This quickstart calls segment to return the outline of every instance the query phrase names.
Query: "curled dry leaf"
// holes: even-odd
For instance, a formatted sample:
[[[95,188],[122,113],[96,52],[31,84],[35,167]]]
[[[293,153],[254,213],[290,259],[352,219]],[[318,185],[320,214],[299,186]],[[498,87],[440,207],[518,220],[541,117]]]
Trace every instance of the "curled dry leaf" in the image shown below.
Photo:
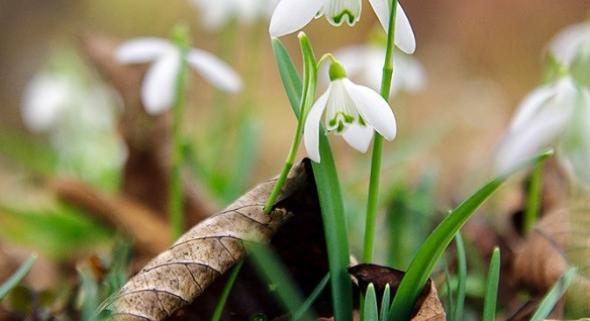
[[[209,285],[236,263],[243,259],[246,254],[243,242],[268,242],[277,229],[293,214],[287,207],[276,206],[270,214],[263,213],[263,206],[276,180],[271,180],[259,185],[244,195],[224,210],[195,226],[178,240],[167,250],[156,257],[128,282],[107,306],[114,320],[145,320],[156,321],[165,319],[181,307],[187,305],[204,292]],[[282,192],[280,201],[287,199],[298,191],[308,188],[310,179],[309,166],[303,162],[292,170]]]
[[[567,294],[567,309],[581,315],[588,315],[590,311],[590,235],[588,231],[590,227],[590,203],[588,199],[573,201],[566,207],[555,209],[542,218],[524,242],[517,248],[513,268],[514,274],[517,280],[541,296],[552,287],[569,266],[575,266],[579,268],[579,272],[575,280],[571,285]]]
[[[388,267],[371,264],[360,264],[349,268],[349,273],[355,278],[362,294],[366,291],[367,286],[372,282],[377,293],[377,301],[380,302],[386,285],[389,284],[391,291],[391,297],[394,297],[403,276],[404,272]],[[416,303],[414,312],[411,321],[445,321],[446,314],[438,296],[436,288],[432,279],[428,281]]]

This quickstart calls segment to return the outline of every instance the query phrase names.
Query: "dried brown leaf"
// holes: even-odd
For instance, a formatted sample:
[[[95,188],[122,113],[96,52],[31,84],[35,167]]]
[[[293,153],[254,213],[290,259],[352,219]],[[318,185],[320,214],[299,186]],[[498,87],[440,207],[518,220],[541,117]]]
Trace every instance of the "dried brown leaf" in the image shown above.
[[[264,214],[262,208],[276,180],[271,180],[257,186],[225,209],[194,227],[180,238],[175,244],[150,262],[122,288],[108,307],[115,320],[162,320],[171,315],[179,308],[188,304],[204,292],[209,285],[236,263],[243,259],[246,253],[243,242],[268,242],[277,229],[293,214],[287,208],[278,206],[269,214]],[[281,195],[281,200],[287,198],[296,192],[309,187],[310,176],[306,164],[301,162],[290,174]]]
[[[366,291],[367,286],[372,282],[377,293],[378,302],[380,302],[386,285],[389,284],[393,298],[404,274],[404,272],[388,267],[371,264],[360,264],[349,268],[350,274],[355,278],[362,293]],[[437,291],[433,281],[429,280],[416,303],[414,312],[411,321],[445,321],[446,314],[438,296]]]
[[[587,315],[590,311],[590,272],[589,268],[590,252],[590,236],[587,232],[590,228],[590,206],[587,199],[573,201],[566,206],[551,211],[541,219],[527,238],[517,249],[513,267],[514,275],[518,281],[540,296],[550,289],[569,266],[575,266],[579,268],[578,275],[570,287],[567,294],[567,309],[581,315]]]

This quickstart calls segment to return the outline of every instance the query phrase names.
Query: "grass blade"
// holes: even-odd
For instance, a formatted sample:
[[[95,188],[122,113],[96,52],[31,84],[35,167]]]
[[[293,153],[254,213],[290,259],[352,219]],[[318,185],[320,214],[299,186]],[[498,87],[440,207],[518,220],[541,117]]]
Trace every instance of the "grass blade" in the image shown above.
[[[272,38],[272,44],[273,52],[278,65],[279,73],[290,103],[298,119],[299,117],[299,109],[303,85],[300,77],[287,50],[278,38]]]
[[[378,321],[378,311],[377,300],[374,286],[372,283],[368,285],[365,297],[364,303],[363,316],[364,316],[363,321]]]
[[[530,321],[537,321],[541,320],[546,319],[553,309],[559,300],[565,293],[575,278],[577,274],[577,268],[573,267],[566,271],[544,297],[539,306],[533,315],[530,319]]]
[[[219,298],[215,308],[214,313],[211,319],[213,321],[219,321],[223,313],[227,300],[239,273],[241,270],[244,261],[242,261],[233,267],[230,275],[225,285]]]
[[[512,172],[505,176],[497,177],[489,182],[464,201],[456,208],[448,214],[429,236],[419,249],[402,280],[392,303],[390,320],[394,321],[404,321],[409,319],[415,302],[426,283],[436,264],[455,235],[460,229],[475,212],[502,184]],[[524,163],[513,171],[517,171],[531,163],[535,163],[553,155],[553,151],[549,150],[540,154],[533,159]]]
[[[464,243],[462,237],[460,233],[458,233],[455,238],[456,245],[457,249],[457,259],[458,269],[457,274],[458,278],[457,283],[457,290],[456,303],[452,311],[451,321],[462,321],[464,313],[465,293],[467,274],[467,266]]]
[[[379,320],[382,321],[386,321],[388,318],[388,309],[391,303],[391,292],[390,287],[388,282],[385,287],[384,291],[380,308]]]
[[[37,254],[32,254],[18,269],[11,277],[2,284],[0,286],[0,301],[16,286],[17,286],[28,273],[31,269],[34,263],[37,258]]]
[[[500,272],[500,251],[498,247],[496,247],[493,252],[490,263],[487,279],[486,293],[485,293],[483,314],[482,321],[494,321],[496,316],[496,311],[497,297],[498,287]]]
[[[505,179],[498,178],[491,181],[462,203],[445,218],[430,235],[421,247],[410,265],[400,284],[392,305],[391,320],[407,320],[411,314],[414,304],[436,264],[455,235],[458,231],[492,193],[496,191]]]
[[[298,321],[311,307],[319,295],[320,295],[327,285],[330,279],[329,272],[320,282],[305,301],[301,307],[293,315],[291,321]]]
[[[303,299],[290,276],[287,274],[286,269],[276,256],[265,245],[257,243],[249,243],[247,246],[250,254],[260,274],[268,283],[273,284],[276,289],[277,298],[289,312],[291,315],[295,315],[303,304]],[[315,319],[307,309],[300,318],[304,321],[311,321]]]

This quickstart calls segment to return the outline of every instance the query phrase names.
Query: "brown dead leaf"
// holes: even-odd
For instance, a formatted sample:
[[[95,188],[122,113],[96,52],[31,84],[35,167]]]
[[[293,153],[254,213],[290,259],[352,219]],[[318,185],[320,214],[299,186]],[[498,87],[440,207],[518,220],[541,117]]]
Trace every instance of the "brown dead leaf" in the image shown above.
[[[366,288],[372,282],[377,292],[378,302],[380,302],[386,285],[390,285],[392,298],[394,296],[404,274],[404,272],[388,267],[371,264],[360,264],[349,268],[350,274],[355,278],[362,293],[366,292]],[[433,281],[429,280],[416,303],[415,309],[411,321],[445,321],[446,314],[438,296],[436,288]]]
[[[590,235],[588,231],[590,227],[590,204],[588,199],[573,201],[566,206],[553,210],[541,219],[527,238],[517,249],[513,267],[513,273],[518,281],[540,296],[550,289],[569,266],[575,266],[579,268],[579,273],[575,280],[570,287],[566,296],[567,307],[568,311],[572,310],[581,315],[588,315],[590,311],[590,272],[589,268],[590,252]]]
[[[293,214],[287,207],[278,206],[269,214],[264,214],[262,208],[276,180],[271,180],[257,186],[218,214],[200,223],[185,234],[171,247],[147,264],[137,275],[130,279],[107,307],[112,313],[112,317],[117,320],[162,320],[171,315],[179,308],[188,304],[200,295],[216,279],[223,274],[233,265],[243,259],[246,253],[243,242],[268,242],[277,229]],[[285,200],[299,190],[309,188],[310,176],[304,163],[300,163],[290,174],[281,195],[281,200]]]

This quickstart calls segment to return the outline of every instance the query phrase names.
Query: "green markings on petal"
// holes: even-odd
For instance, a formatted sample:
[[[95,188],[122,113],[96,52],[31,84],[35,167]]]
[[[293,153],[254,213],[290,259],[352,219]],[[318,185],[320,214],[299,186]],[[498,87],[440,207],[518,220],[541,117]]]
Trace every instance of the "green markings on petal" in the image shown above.
[[[347,24],[351,25],[351,26],[355,24],[357,19],[351,10],[344,10],[339,14],[330,18],[330,19],[333,23],[337,25],[341,25],[343,21],[343,20],[347,22]]]
[[[360,19],[361,11],[361,0],[328,0],[328,3],[324,10],[324,13],[328,21],[332,24],[336,26],[340,26],[345,21],[349,26],[353,26]]]

